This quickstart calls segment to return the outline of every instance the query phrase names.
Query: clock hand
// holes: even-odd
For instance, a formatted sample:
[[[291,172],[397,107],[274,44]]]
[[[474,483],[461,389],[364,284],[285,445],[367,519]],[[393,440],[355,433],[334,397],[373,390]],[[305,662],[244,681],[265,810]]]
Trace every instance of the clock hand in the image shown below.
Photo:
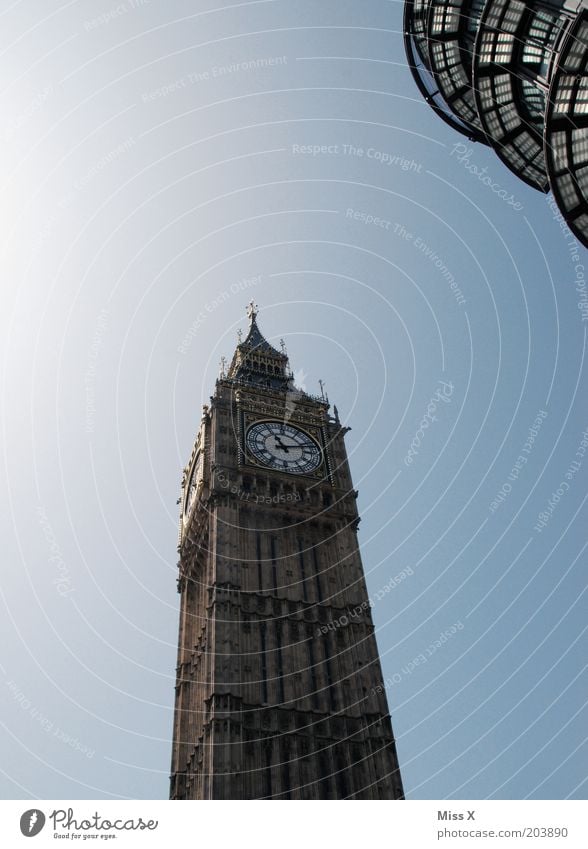
[[[287,454],[289,451],[288,447],[283,444],[279,437],[280,436],[275,435],[275,440],[278,448],[284,450]]]

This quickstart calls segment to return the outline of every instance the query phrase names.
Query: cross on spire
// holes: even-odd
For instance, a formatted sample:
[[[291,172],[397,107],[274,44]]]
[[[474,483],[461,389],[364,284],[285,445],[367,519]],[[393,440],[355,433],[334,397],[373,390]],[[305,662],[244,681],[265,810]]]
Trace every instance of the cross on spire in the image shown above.
[[[246,307],[248,317],[252,323],[254,322],[258,313],[258,308],[252,299]]]

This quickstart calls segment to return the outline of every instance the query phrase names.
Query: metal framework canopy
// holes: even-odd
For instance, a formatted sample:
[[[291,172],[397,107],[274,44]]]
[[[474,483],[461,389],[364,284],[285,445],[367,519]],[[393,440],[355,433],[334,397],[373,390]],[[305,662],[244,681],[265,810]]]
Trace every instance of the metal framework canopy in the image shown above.
[[[552,191],[562,213],[574,235],[585,244],[588,230],[588,10],[584,10],[573,24],[562,47],[560,58],[551,80],[545,124],[545,146],[547,167]]]
[[[469,138],[490,145],[510,170],[532,187],[545,192],[551,189],[564,218],[577,238],[588,248],[588,0],[409,0],[405,0],[404,35],[407,57],[419,90],[438,115],[455,129]]]

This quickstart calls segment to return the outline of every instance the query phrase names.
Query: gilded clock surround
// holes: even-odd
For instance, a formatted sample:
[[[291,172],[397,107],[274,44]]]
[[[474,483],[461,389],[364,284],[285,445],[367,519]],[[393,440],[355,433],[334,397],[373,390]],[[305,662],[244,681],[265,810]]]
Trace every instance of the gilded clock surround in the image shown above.
[[[244,459],[244,464],[255,467],[277,472],[284,471],[291,475],[318,480],[328,477],[328,468],[325,458],[325,448],[324,432],[322,428],[292,419],[287,420],[276,418],[261,418],[253,412],[246,412],[243,416],[243,427],[241,431],[243,440],[242,449],[242,455]],[[264,462],[261,456],[256,456],[254,451],[248,441],[249,435],[257,426],[280,424],[285,428],[290,427],[301,433],[306,435],[309,441],[316,446],[318,459],[315,466],[306,470],[284,468],[280,469],[277,465],[272,465],[270,461]],[[287,460],[287,456],[282,459]]]

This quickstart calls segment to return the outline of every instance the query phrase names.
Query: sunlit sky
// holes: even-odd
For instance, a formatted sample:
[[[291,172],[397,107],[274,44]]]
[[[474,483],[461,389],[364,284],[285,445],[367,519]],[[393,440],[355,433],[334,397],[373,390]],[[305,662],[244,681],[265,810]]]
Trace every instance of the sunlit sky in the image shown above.
[[[586,798],[586,495],[588,428],[585,314],[577,307],[587,254],[566,236],[547,198],[516,179],[490,150],[459,137],[424,104],[406,66],[402,40],[402,3],[265,0],[239,3],[73,2],[11,2],[0,14],[2,182],[2,442],[5,485],[0,492],[3,554],[0,677],[2,737],[1,793],[4,798],[167,798],[170,763],[179,597],[176,593],[178,508],[181,478],[204,405],[212,394],[221,356],[232,356],[249,299],[260,305],[259,326],[274,345],[284,338],[298,385],[317,394],[320,378],[349,431],[347,445],[362,518],[359,534],[369,593],[374,596],[404,569],[411,572],[372,607],[407,798]],[[485,169],[494,186],[479,179],[474,169]]]

